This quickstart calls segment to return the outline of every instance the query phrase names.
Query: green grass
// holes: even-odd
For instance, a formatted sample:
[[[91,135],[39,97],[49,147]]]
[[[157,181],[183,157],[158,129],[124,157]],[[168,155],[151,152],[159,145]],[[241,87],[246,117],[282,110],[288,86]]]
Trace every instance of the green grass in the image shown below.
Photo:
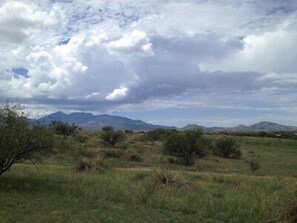
[[[102,157],[103,149],[100,145],[98,135],[85,133],[90,139],[82,145],[70,138],[68,144],[61,153],[57,153],[35,167],[29,163],[15,165],[12,169],[0,177],[0,223],[16,222],[139,222],[246,222],[257,223],[268,222],[274,211],[274,203],[285,195],[290,197],[297,185],[297,141],[262,138],[238,137],[243,155],[241,159],[223,159],[211,155],[202,159],[198,159],[193,167],[185,167],[181,165],[168,163],[166,158],[161,153],[162,149],[160,141],[153,145],[139,140],[139,135],[133,134],[126,139],[127,148],[115,148],[125,153],[134,152],[142,156],[143,162],[133,162],[126,160],[125,155],[121,158],[108,158],[104,160],[112,168],[103,174],[77,172],[73,169],[79,158],[78,153],[87,159],[95,159]],[[185,188],[178,188],[164,184],[156,185],[154,168],[165,169],[178,183],[184,183],[189,186]],[[259,170],[252,172],[247,162],[254,158],[261,166]],[[86,153],[79,153],[79,147],[85,147]],[[271,222],[279,222],[274,217]]]

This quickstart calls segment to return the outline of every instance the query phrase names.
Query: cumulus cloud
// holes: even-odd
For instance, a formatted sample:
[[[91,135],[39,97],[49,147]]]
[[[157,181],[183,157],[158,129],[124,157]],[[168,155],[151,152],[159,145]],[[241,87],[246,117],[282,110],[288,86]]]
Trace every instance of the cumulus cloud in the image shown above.
[[[129,54],[134,53],[138,53],[146,55],[151,55],[153,54],[152,49],[152,45],[149,40],[146,33],[138,30],[134,30],[130,33],[125,35],[120,39],[113,41],[109,42],[107,45],[109,52],[114,53]]]
[[[121,87],[117,89],[112,90],[114,91],[112,92],[106,96],[106,99],[109,100],[113,101],[114,100],[120,100],[125,98],[127,94],[128,90],[129,89],[125,87]]]
[[[293,1],[277,1],[269,2],[229,0],[222,2],[212,0],[204,1],[153,1],[141,0],[136,2],[131,0],[118,1],[56,1],[32,1],[4,1],[0,6],[0,96],[3,100],[8,97],[19,99],[34,108],[39,109],[31,104],[37,103],[44,104],[39,108],[44,112],[47,105],[52,110],[63,107],[64,110],[102,110],[125,109],[135,107],[144,109],[175,106],[190,107],[194,104],[198,106],[245,107],[275,107],[279,106],[292,108],[296,107],[292,94],[296,87],[297,29],[296,6]],[[22,68],[29,71],[25,76],[19,75],[12,71],[17,68]],[[280,100],[276,101],[272,98],[283,98],[287,96],[286,106]],[[264,97],[257,97],[258,93]]]
[[[296,60],[297,56],[297,33],[294,29],[289,31],[281,29],[273,32],[269,32],[259,36],[253,35],[247,36],[245,39],[245,47],[243,51],[238,55],[240,59],[238,64],[240,64],[245,69],[252,69],[265,72],[296,72],[297,68]]]
[[[211,32],[210,33],[185,34],[173,36],[166,36],[156,35],[152,37],[152,43],[155,49],[169,52],[172,54],[179,54],[182,56],[187,57],[194,58],[200,62],[207,60],[219,59],[229,55],[235,52],[241,51],[243,49],[244,43],[240,37],[232,36],[225,36],[221,34]]]
[[[43,29],[48,26],[52,26],[58,24],[58,17],[63,17],[60,8],[55,5],[50,12],[43,11],[35,3],[27,4],[22,2],[16,1],[9,1],[0,6],[0,40],[15,43],[20,43]]]

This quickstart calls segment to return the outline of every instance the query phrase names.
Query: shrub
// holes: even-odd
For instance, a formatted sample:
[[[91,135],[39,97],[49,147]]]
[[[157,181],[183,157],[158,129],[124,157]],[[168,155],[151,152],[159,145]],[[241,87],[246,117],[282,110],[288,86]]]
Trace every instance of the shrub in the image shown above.
[[[65,138],[69,137],[68,136],[77,134],[79,130],[81,130],[78,126],[73,123],[72,124],[66,123],[64,123],[60,121],[53,121],[50,126],[54,129],[56,133],[61,135]]]
[[[128,154],[127,159],[128,161],[137,162],[142,162],[143,159],[142,158],[139,154],[135,153],[130,153],[132,154]]]
[[[250,167],[251,171],[254,172],[259,169],[260,169],[260,165],[257,161],[253,160],[252,160],[248,162]]]
[[[150,141],[152,145],[157,141],[158,141],[162,140],[167,133],[168,132],[164,129],[153,129],[155,130],[151,130],[143,134],[143,141]]]
[[[79,146],[77,149],[76,153],[74,155],[75,159],[78,160],[84,157],[90,158],[94,157],[94,154],[92,152],[88,151],[86,147],[84,146]]]
[[[172,164],[179,164],[182,162],[177,158],[172,156],[168,156],[170,157],[167,157],[168,162]]]
[[[236,141],[235,139],[228,137],[223,137],[225,138],[221,138],[216,141],[216,146],[214,149],[214,154],[224,158],[239,158],[241,155],[241,151],[239,150],[239,146],[240,146]]]
[[[197,157],[202,157],[206,155],[206,149],[208,144],[206,139],[203,136],[203,132],[201,131],[189,131],[185,132],[176,132],[172,133],[167,137],[165,139],[163,144],[164,150],[165,155],[169,155],[177,157],[182,159],[183,163],[188,166],[194,164],[196,156]]]
[[[107,149],[103,151],[104,157],[105,158],[120,158],[118,159],[122,158],[123,154],[124,153],[120,150],[116,149]]]
[[[99,173],[99,174],[104,173],[108,170],[108,166],[106,164],[103,160],[90,161],[86,160],[80,160],[76,166],[76,168],[75,166],[76,171],[82,172],[82,171],[86,172],[90,172]]]
[[[77,135],[75,136],[75,140],[76,140],[81,143],[86,143],[88,141],[89,137],[82,135]]]
[[[104,126],[102,129],[103,132],[114,131],[114,128],[111,126]]]
[[[154,168],[153,171],[149,181],[145,182],[144,187],[143,185],[144,191],[143,195],[141,193],[141,198],[142,202],[147,202],[158,190],[166,188],[183,189],[189,189],[191,185],[178,179],[177,178],[176,174],[175,174],[167,169],[161,168]]]
[[[153,170],[153,179],[154,185],[158,185],[160,187],[166,187],[180,189],[186,189],[190,187],[190,185],[189,184],[182,181],[183,180],[178,179],[177,175],[167,169],[166,169],[157,168]]]
[[[115,145],[116,144],[124,140],[124,135],[122,131],[116,131],[116,132],[112,130],[110,130],[102,132],[100,136],[103,141],[103,144],[106,146],[110,146],[114,147]]]
[[[25,160],[37,161],[41,159],[41,156],[47,153],[52,152],[53,142],[53,136],[50,130],[44,127],[37,125],[29,123],[28,119],[20,114],[21,111],[19,106],[11,104],[7,102],[7,103],[0,106],[0,176],[12,166],[16,163],[21,162]]]

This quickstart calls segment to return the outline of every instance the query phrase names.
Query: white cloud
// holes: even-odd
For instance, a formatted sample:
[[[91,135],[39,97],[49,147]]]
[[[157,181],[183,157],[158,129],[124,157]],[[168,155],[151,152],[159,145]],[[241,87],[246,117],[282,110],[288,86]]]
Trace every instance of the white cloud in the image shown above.
[[[61,10],[57,5],[53,5],[52,11],[48,12],[41,10],[35,3],[27,4],[22,2],[16,1],[6,1],[0,8],[0,40],[15,43],[20,43],[43,29],[46,27],[56,25],[60,21],[65,19]]]
[[[116,53],[129,54],[138,53],[146,55],[151,55],[153,54],[152,49],[152,45],[149,40],[146,33],[138,30],[133,30],[132,32],[123,36],[123,38],[119,39],[118,40],[109,42],[107,45],[108,50],[112,53]]]
[[[297,70],[296,57],[297,59],[297,32],[295,31],[278,30],[273,32],[269,32],[259,36],[252,35],[245,38],[246,47],[239,56],[243,62],[239,61],[239,63],[246,69],[253,69],[258,71],[267,72],[296,72]]]
[[[21,1],[6,1],[0,4],[0,98],[17,98],[28,103],[32,101],[54,108],[68,110],[97,110],[123,109],[134,107],[147,109],[151,107],[174,106],[190,107],[194,104],[204,105],[209,101],[219,104],[230,106],[253,107],[276,107],[291,108],[296,106],[292,92],[296,89],[297,27],[296,4],[292,1],[246,1],[228,0],[221,2],[213,0],[203,1],[188,0],[176,1],[141,0],[136,2],[131,0],[115,1],[61,1],[54,3],[50,1],[25,0]],[[27,76],[21,76],[14,73],[12,68],[24,68],[28,70]],[[286,105],[282,104],[281,98],[286,98]],[[41,111],[47,110],[42,106]],[[256,96],[262,93],[263,97]]]
[[[106,96],[106,99],[112,101],[125,99],[126,95],[127,97],[128,88],[124,87],[121,87],[117,89],[112,90],[114,91],[112,92]]]
[[[282,73],[297,73],[297,65],[296,61],[297,55],[297,33],[296,29],[287,29],[295,23],[297,25],[297,21],[293,20],[286,20],[285,25],[281,24],[279,28],[273,31],[266,32],[262,34],[250,34],[244,38],[244,48],[224,58],[222,61],[214,63],[211,62],[207,65],[213,69],[229,70],[252,71],[271,73],[269,72]]]

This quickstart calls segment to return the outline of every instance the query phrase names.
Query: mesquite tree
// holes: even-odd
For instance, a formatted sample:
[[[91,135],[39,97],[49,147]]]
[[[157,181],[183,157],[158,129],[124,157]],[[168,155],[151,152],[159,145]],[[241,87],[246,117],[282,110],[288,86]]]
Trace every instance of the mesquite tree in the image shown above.
[[[27,118],[22,115],[20,106],[16,105],[7,102],[4,104],[0,105],[0,176],[12,166],[16,163],[21,162],[28,159],[34,162],[40,159],[42,155],[51,151],[53,145],[52,144],[53,140],[51,131],[45,127],[35,124],[30,123]]]
[[[170,134],[170,135],[166,137],[163,143],[164,151],[165,155],[169,155],[174,156],[180,158],[185,165],[189,166],[194,164],[196,158],[198,157],[202,157],[206,155],[207,151],[206,151],[209,146],[209,141],[203,136],[203,132],[201,131],[188,131],[186,132],[174,132]]]

